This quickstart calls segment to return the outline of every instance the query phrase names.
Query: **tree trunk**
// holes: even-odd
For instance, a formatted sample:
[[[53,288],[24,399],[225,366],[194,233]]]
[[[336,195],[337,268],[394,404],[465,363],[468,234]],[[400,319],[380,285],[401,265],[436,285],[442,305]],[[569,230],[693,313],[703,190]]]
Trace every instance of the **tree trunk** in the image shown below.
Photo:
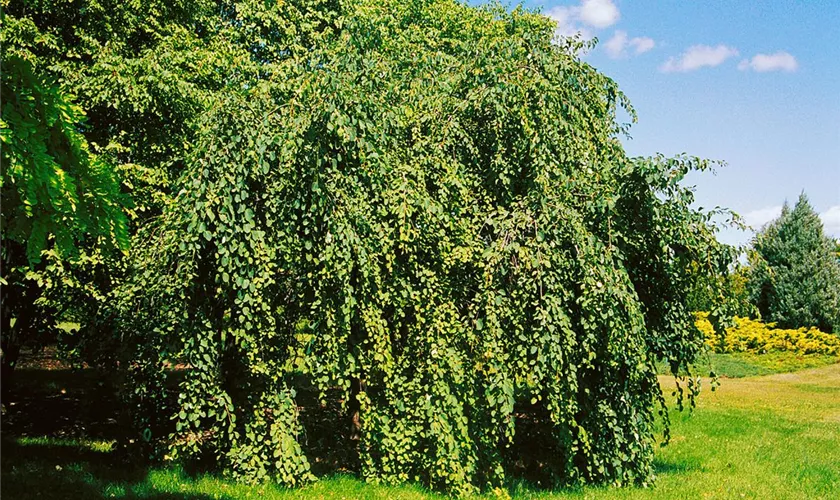
[[[39,285],[33,280],[25,278],[24,267],[26,261],[25,248],[22,244],[3,240],[2,267],[0,273],[7,284],[0,286],[0,348],[2,352],[0,356],[0,396],[5,403],[13,386],[14,369],[17,363],[22,346],[25,340],[24,335],[31,333],[36,317],[35,300],[40,296],[41,290]],[[16,318],[13,326],[11,318]]]
[[[8,345],[0,345],[0,414],[5,414],[6,406],[9,402],[12,385],[12,377],[20,352],[20,346]]]
[[[350,441],[356,442],[361,439],[361,427],[360,412],[361,406],[357,396],[364,391],[364,381],[357,377],[351,378],[350,399],[348,403],[349,423],[350,427],[349,432]]]

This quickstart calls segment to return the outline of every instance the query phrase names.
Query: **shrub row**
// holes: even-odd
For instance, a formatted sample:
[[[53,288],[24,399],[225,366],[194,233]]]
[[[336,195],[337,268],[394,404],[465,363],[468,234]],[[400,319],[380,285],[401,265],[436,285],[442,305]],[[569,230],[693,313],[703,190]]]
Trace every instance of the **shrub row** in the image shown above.
[[[705,335],[707,345],[716,352],[724,353],[743,352],[763,353],[773,351],[787,351],[805,354],[823,354],[840,356],[840,337],[835,335],[823,332],[816,328],[784,329],[776,328],[776,323],[765,323],[761,321],[743,317],[735,317],[735,327],[727,328],[725,336],[716,334],[708,318],[709,313],[698,311],[695,315],[697,328]]]

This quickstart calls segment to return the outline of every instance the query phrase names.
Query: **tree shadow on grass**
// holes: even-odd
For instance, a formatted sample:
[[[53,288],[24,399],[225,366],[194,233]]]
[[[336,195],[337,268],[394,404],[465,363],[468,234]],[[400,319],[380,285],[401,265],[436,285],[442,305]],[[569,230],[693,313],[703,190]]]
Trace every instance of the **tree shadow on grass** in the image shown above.
[[[123,498],[168,499],[227,498],[223,496],[213,497],[191,493],[176,493],[157,491],[153,485],[147,481],[149,470],[140,467],[115,463],[113,451],[96,449],[94,445],[75,440],[39,439],[12,439],[4,437],[2,441],[2,480],[0,484],[0,497],[5,498],[25,499],[29,498],[58,499],[84,498],[89,499],[118,497]]]
[[[343,475],[357,475],[361,468],[358,451],[358,442],[351,440],[348,413],[342,406],[342,392],[336,388],[327,392],[325,401],[320,402],[318,390],[307,376],[300,374],[292,374],[290,381],[297,393],[296,401],[299,406],[299,417],[303,432],[300,441],[303,450],[309,460],[312,471],[317,477],[327,477],[338,474]]]
[[[506,484],[506,488],[512,497],[537,497],[543,495],[558,494],[564,496],[582,497],[587,498],[595,491],[602,490],[613,490],[618,488],[607,484],[584,486],[547,487],[520,476],[511,478]],[[699,461],[674,462],[655,459],[653,465],[655,473],[658,477],[687,474],[706,470]],[[629,485],[617,489],[636,490],[645,488]],[[657,487],[655,482],[653,488]]]
[[[672,475],[696,472],[701,472],[705,469],[699,461],[694,460],[678,461],[680,462],[671,461],[667,461],[659,459],[655,459],[653,465],[656,476]]]
[[[69,369],[42,370],[37,369],[18,369],[15,375],[15,383],[8,398],[4,400],[3,427],[4,436],[14,435],[23,436],[70,436],[109,440],[116,439],[125,433],[118,423],[119,413],[119,402],[113,382],[107,375],[92,369],[73,370]]]
[[[56,369],[21,369],[13,399],[6,401],[2,422],[2,479],[0,490],[3,498],[151,498],[155,499],[206,498],[211,496],[176,491],[181,483],[187,486],[208,471],[201,469],[162,474],[164,492],[149,475],[149,469],[120,460],[121,453],[111,451],[106,444],[126,436],[126,428],[120,424],[120,405],[114,381],[92,369],[74,370],[61,367]],[[325,401],[320,402],[318,391],[306,377],[297,374],[289,381],[297,389],[303,433],[301,443],[316,475],[320,477],[356,477],[360,468],[357,446],[349,437],[346,413],[341,404],[341,390],[328,391]],[[518,405],[516,441],[506,454],[506,466],[512,491],[527,495],[551,491],[552,461],[551,439],[537,423],[546,410],[530,405]],[[658,476],[686,474],[703,469],[702,463],[690,461],[665,461],[658,458],[653,465]],[[566,488],[557,490],[569,494],[579,490]],[[220,492],[214,498],[230,497]]]

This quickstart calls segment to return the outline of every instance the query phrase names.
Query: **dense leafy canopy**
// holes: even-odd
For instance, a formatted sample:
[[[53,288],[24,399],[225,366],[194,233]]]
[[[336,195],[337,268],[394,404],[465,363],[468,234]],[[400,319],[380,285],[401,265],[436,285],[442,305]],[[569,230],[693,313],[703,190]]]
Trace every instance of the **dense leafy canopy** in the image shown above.
[[[834,253],[836,243],[824,234],[822,222],[803,192],[792,210],[786,203],[780,217],[767,225],[755,238],[751,261],[750,290],[752,299],[760,311],[763,319],[776,323],[785,328],[816,327],[825,332],[840,333],[840,266]]]
[[[108,186],[132,198],[127,210],[130,238],[161,214],[171,199],[195,133],[197,120],[229,88],[236,88],[244,78],[255,79],[264,66],[251,57],[259,36],[257,18],[272,26],[277,18],[294,17],[294,7],[268,9],[260,2],[173,1],[128,2],[112,0],[4,0],[3,37],[4,56],[24,58],[35,77],[52,83],[55,92],[73,96],[74,112],[85,109],[86,120],[72,132],[95,157],[97,165],[114,165],[122,185]],[[43,264],[16,277],[5,276],[27,291],[28,316],[40,318],[47,329],[59,321],[71,321],[82,325],[78,334],[58,338],[87,362],[112,362],[120,343],[111,306],[120,291],[126,272],[126,261],[120,254],[104,253],[92,236],[79,240],[70,259],[49,252]],[[15,95],[18,85],[10,83],[3,95]],[[10,124],[6,133],[26,129]],[[11,199],[4,194],[5,207],[11,207]],[[44,213],[43,220],[61,220]],[[102,204],[114,197],[101,196]],[[86,196],[95,197],[93,189]]]
[[[406,2],[370,1],[311,5],[308,10],[276,11],[273,18],[248,12],[254,24],[224,18],[235,33],[261,33],[249,54],[260,71],[246,75],[204,115],[173,205],[145,234],[145,243],[136,254],[134,279],[123,291],[124,332],[137,347],[138,404],[150,406],[148,426],[155,427],[154,391],[171,363],[185,363],[169,456],[212,457],[237,475],[295,484],[309,477],[289,374],[292,355],[302,352],[303,368],[322,391],[339,386],[360,413],[363,475],[377,481],[418,480],[438,488],[461,491],[502,482],[510,462],[505,453],[526,410],[546,434],[547,474],[554,482],[601,481],[644,484],[651,479],[654,414],[662,401],[654,361],[668,359],[675,373],[692,363],[704,345],[686,303],[693,275],[724,273],[731,253],[715,241],[709,214],[692,209],[693,193],[678,184],[688,171],[708,169],[708,162],[689,157],[630,159],[621,148],[617,109],[630,107],[614,82],[577,58],[583,44],[572,40],[553,41],[555,27],[543,17],[519,10],[468,7],[450,0]]]
[[[14,56],[26,60],[35,78],[51,83],[55,92],[73,97],[74,113],[84,108],[86,119],[72,131],[99,166],[114,165],[120,178],[122,194],[132,199],[125,207],[130,238],[141,245],[143,229],[160,215],[172,197],[196,132],[197,119],[225,93],[259,77],[267,69],[266,61],[286,51],[286,45],[267,46],[262,39],[293,21],[303,19],[303,11],[319,2],[284,3],[281,7],[257,0],[232,3],[211,1],[174,1],[128,2],[108,0],[3,0],[2,39],[4,58]],[[90,363],[114,365],[125,348],[114,306],[129,285],[125,284],[127,260],[119,253],[105,251],[95,233],[79,228],[72,254],[47,251],[34,269],[25,265],[25,247],[19,249],[4,236],[4,278],[10,285],[4,291],[3,322],[26,332],[23,336],[3,335],[4,371],[24,343],[34,346],[57,339],[65,352]],[[307,44],[305,29],[284,30],[287,43],[297,45]],[[15,82],[4,80],[3,96],[29,92]],[[70,336],[55,327],[60,323],[77,323],[81,328]],[[12,124],[4,128],[4,135],[26,130]],[[4,216],[14,199],[4,191]],[[96,202],[108,204],[114,199],[104,195]],[[41,217],[49,221],[59,221],[60,217]]]
[[[82,132],[100,154],[119,167],[126,187],[136,201],[132,217],[148,212],[168,189],[178,172],[176,166],[184,155],[188,142],[187,129],[192,118],[203,109],[201,105],[207,93],[202,86],[223,87],[224,83],[215,81],[213,69],[226,63],[204,60],[210,52],[193,50],[207,41],[183,27],[188,23],[198,33],[207,31],[205,13],[211,4],[204,2],[143,2],[42,0],[30,2],[8,2],[4,24],[4,42],[31,62],[36,72],[47,75],[76,95],[76,101],[86,112],[88,119]]]
[[[77,129],[83,115],[81,109],[66,98],[57,86],[36,76],[29,61],[11,55],[3,60],[2,91],[4,97],[0,127],[3,169],[1,188],[4,205],[2,216],[3,239],[26,246],[26,261],[39,262],[42,251],[48,247],[48,238],[54,239],[57,251],[68,256],[75,252],[75,242],[81,237],[102,238],[107,243],[125,247],[129,244],[126,223],[119,201],[119,187],[112,167],[90,152],[85,138]]]

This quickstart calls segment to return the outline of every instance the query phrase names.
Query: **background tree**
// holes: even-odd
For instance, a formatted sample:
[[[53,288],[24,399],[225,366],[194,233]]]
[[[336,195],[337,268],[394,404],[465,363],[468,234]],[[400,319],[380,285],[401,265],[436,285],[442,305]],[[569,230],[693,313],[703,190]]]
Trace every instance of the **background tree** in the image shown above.
[[[174,194],[187,155],[193,145],[198,117],[211,108],[225,91],[267,76],[274,61],[283,57],[285,46],[264,43],[288,19],[297,17],[298,5],[316,2],[287,2],[280,6],[258,0],[231,2],[210,0],[129,2],[113,0],[3,0],[2,46],[26,59],[36,73],[50,80],[63,95],[70,95],[88,117],[78,130],[96,156],[116,168],[121,181],[120,191],[132,200],[127,209],[129,234],[133,238],[162,213]],[[79,323],[80,331],[59,337],[65,350],[90,363],[113,364],[121,347],[113,308],[127,272],[127,262],[121,254],[105,253],[94,243],[83,239],[71,259],[45,253],[43,265],[31,277],[40,282],[37,315],[47,327],[64,320]],[[288,36],[289,43],[306,43],[303,30]]]
[[[770,223],[757,234],[751,256],[751,268],[749,285],[752,300],[759,309],[764,320],[774,322],[785,328],[816,327],[827,332],[840,332],[840,266],[834,254],[835,243],[823,233],[822,222],[803,192],[792,210],[786,203],[779,218]]]
[[[692,364],[704,345],[686,302],[696,274],[723,275],[733,253],[715,239],[710,214],[692,209],[693,192],[679,183],[689,171],[710,169],[710,162],[690,157],[628,159],[618,138],[627,128],[615,120],[618,107],[633,111],[615,83],[578,58],[584,43],[554,39],[555,26],[543,16],[496,6],[475,8],[451,1],[376,1],[315,4],[293,16],[285,12],[256,48],[270,47],[274,56],[257,57],[264,69],[227,94],[203,117],[173,204],[147,233],[122,304],[124,333],[138,349],[135,366],[145,366],[138,389],[150,395],[174,360],[188,365],[181,383],[169,450],[175,458],[210,458],[237,476],[296,484],[309,478],[288,363],[292,350],[303,352],[309,377],[323,393],[337,386],[359,411],[361,474],[376,481],[416,481],[457,492],[501,483],[517,458],[503,452],[514,443],[519,411],[527,407],[544,439],[541,474],[557,484],[597,481],[646,484],[652,477],[654,415],[665,406],[656,375],[656,360],[667,359],[675,374]]]
[[[83,113],[50,79],[38,73],[29,59],[11,47],[4,47],[2,66],[2,120],[0,130],[2,172],[0,190],[3,207],[0,223],[2,230],[2,342],[3,389],[7,390],[11,381],[11,374],[22,344],[50,326],[41,324],[36,308],[45,284],[40,278],[45,254],[59,260],[71,258],[77,254],[77,244],[84,242],[94,247],[127,249],[129,238],[116,173],[111,165],[92,153],[79,129],[83,123]]]
[[[750,267],[736,261],[725,276],[710,276],[701,271],[697,275],[688,298],[688,306],[693,312],[709,311],[723,304],[730,313],[737,316],[756,318],[760,313],[751,301],[748,284],[750,273]],[[701,269],[698,264],[694,263],[693,269]]]
[[[208,12],[213,9],[213,2],[102,2],[47,0],[34,2],[4,1],[3,45],[30,61],[34,71],[54,81],[62,93],[73,94],[77,104],[88,116],[80,132],[96,156],[114,166],[120,175],[120,191],[133,202],[126,205],[130,236],[162,212],[190,144],[190,121],[210,101],[208,88],[219,89],[226,84],[208,76],[224,64],[225,53],[198,50],[211,44],[206,33],[210,32]],[[73,335],[60,335],[61,346],[86,361],[99,364],[114,363],[118,342],[109,305],[125,274],[125,260],[123,254],[102,252],[100,247],[83,239],[73,256],[44,255],[45,262],[31,277],[41,283],[36,315],[48,326],[64,320],[78,323],[81,329]],[[194,33],[205,33],[204,39]]]

